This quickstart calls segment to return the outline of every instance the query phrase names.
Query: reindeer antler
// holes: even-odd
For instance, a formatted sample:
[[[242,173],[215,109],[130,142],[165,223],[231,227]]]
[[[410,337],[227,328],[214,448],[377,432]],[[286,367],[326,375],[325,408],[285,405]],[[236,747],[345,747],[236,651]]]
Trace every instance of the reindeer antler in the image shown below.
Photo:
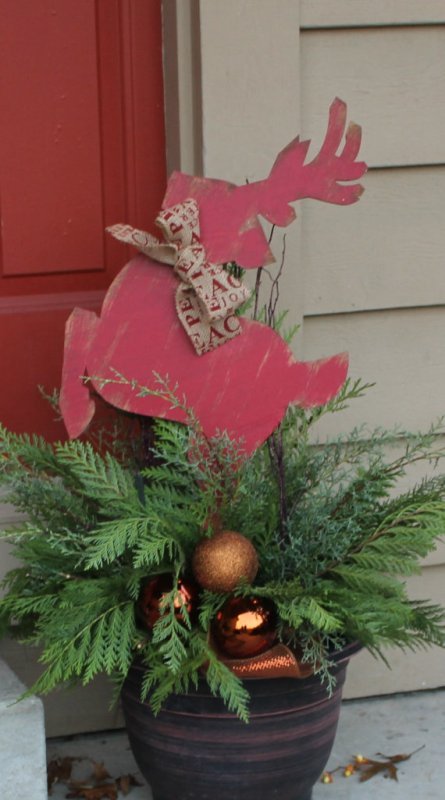
[[[336,155],[342,141],[346,125],[346,104],[337,97],[330,106],[328,127],[324,141],[318,154],[313,161],[304,167],[309,183],[307,195],[299,195],[332,203],[344,205],[356,202],[364,190],[362,186],[356,183],[350,186],[345,186],[340,182],[347,181],[356,181],[366,172],[367,166],[364,162],[356,162],[361,143],[361,127],[354,123],[350,123],[346,131],[344,146],[340,154]]]
[[[220,180],[198,178],[174,172],[170,179],[163,204],[164,208],[183,201],[189,197],[197,199],[200,209],[201,238],[212,261],[219,263],[234,260],[245,268],[258,267],[274,260],[262,228],[257,217],[262,216],[274,225],[283,226],[290,224],[296,215],[291,203],[303,198],[311,198],[334,204],[346,205],[357,202],[364,188],[356,181],[366,172],[366,163],[356,161],[361,141],[361,127],[353,123],[346,129],[346,104],[337,97],[330,106],[327,132],[319,152],[311,162],[304,164],[311,141],[300,141],[299,137],[293,140],[277,157],[268,178],[239,186]],[[345,133],[345,141],[341,152],[337,154]]]
[[[262,214],[275,224],[288,224],[289,216],[292,212],[288,204],[303,198],[311,198],[331,203],[344,205],[356,202],[364,190],[360,184],[344,185],[343,181],[355,181],[363,175],[367,168],[365,163],[356,161],[361,142],[361,128],[353,122],[348,126],[342,151],[337,155],[345,132],[346,122],[346,104],[337,97],[330,106],[328,127],[323,143],[317,156],[309,163],[304,163],[311,141],[300,142],[299,138],[295,139],[278,155],[263,189],[264,206],[261,210]]]

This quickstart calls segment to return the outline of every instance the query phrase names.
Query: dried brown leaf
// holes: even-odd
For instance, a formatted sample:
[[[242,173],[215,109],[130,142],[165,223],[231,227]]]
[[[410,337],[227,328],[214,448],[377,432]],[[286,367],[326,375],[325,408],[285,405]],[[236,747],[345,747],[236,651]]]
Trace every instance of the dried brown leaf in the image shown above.
[[[70,798],[83,798],[83,800],[117,800],[119,790],[126,796],[130,793],[132,787],[143,785],[131,774],[119,776],[115,781],[106,768],[104,762],[97,762],[90,758],[74,757],[67,756],[63,758],[56,758],[48,763],[48,791],[51,795],[51,787],[57,782],[62,782],[68,784],[69,792],[65,797]],[[93,766],[90,779],[76,780],[71,777],[74,763],[89,760]]]
[[[383,773],[385,777],[398,781],[398,772],[396,764],[409,760],[413,755],[423,749],[425,745],[422,746],[409,754],[398,754],[391,756],[387,756],[382,753],[376,753],[385,759],[385,761],[379,761],[372,759],[366,758],[362,764],[356,762],[356,766],[361,772],[360,782],[364,782],[378,774]],[[370,766],[363,766],[365,764]]]
[[[105,767],[104,762],[98,762],[92,761],[93,771],[93,777],[95,781],[99,783],[104,781],[112,777],[109,773]]]
[[[377,763],[374,763],[370,766],[363,770],[360,777],[360,782],[364,782],[372,778],[376,775],[382,773],[386,768],[386,763],[381,762]]]
[[[54,784],[59,782],[66,783],[70,780],[73,764],[82,760],[81,758],[66,756],[62,758],[57,757],[48,762],[47,769],[48,793],[51,794],[52,787]]]
[[[144,785],[137,781],[133,775],[129,774],[127,775],[123,775],[116,779],[116,783],[118,788],[125,796],[128,795],[131,790],[131,787]]]
[[[375,755],[380,756],[393,763],[398,763],[409,760],[412,756],[420,751],[425,748],[425,744],[421,746],[414,751],[408,754],[399,754],[388,756],[380,752]]]
[[[397,768],[394,763],[390,762],[388,762],[387,767],[387,775],[384,776],[394,780],[398,782],[398,776],[397,772],[398,772]]]
[[[126,796],[129,792],[131,789],[130,776],[128,775],[127,775],[119,777],[116,782],[120,791]]]
[[[361,770],[361,774],[360,781],[363,782],[368,780],[376,775],[376,774],[383,773],[385,778],[388,777],[394,780],[398,781],[397,768],[392,760],[383,761],[383,762],[367,759],[369,766]]]

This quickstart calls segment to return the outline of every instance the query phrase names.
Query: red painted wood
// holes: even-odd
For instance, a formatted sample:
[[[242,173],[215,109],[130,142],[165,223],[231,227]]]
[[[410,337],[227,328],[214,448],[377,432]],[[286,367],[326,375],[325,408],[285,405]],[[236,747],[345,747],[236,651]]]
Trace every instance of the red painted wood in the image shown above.
[[[160,389],[153,375],[168,376],[171,388],[177,387],[177,393],[195,412],[207,436],[214,436],[218,431],[227,431],[233,439],[243,439],[243,450],[250,452],[263,442],[279,423],[291,402],[307,408],[323,404],[336,394],[347,376],[348,360],[345,354],[314,362],[296,362],[286,342],[266,325],[242,319],[242,334],[202,357],[197,355],[177,316],[174,299],[178,281],[171,268],[140,255],[126,266],[112,284],[104,302],[100,319],[92,312],[76,308],[67,325],[61,401],[61,409],[70,436],[75,437],[82,433],[94,414],[94,402],[89,389],[79,377],[87,372],[97,393],[118,408],[145,415],[163,417],[184,422],[186,418],[182,409],[172,408],[169,400],[151,396],[142,397],[128,385],[102,384],[100,378],[113,378],[115,369],[126,378],[153,389]]]
[[[64,437],[64,428],[62,423],[56,420],[56,415],[50,404],[43,399],[38,388],[41,384],[50,393],[58,383],[63,346],[63,331],[67,313],[66,309],[56,309],[49,311],[28,310],[24,313],[5,314],[0,316],[0,338],[1,344],[0,359],[1,371],[3,376],[0,400],[0,421],[8,427],[20,433],[31,432],[43,433],[51,439],[59,439]]]
[[[200,322],[199,309],[192,305],[178,312],[175,306],[177,279],[171,268],[142,255],[126,265],[113,284],[104,301],[101,316],[76,308],[67,325],[61,401],[62,412],[70,437],[82,434],[94,415],[95,405],[90,389],[120,409],[148,416],[156,416],[187,422],[187,413],[156,393],[156,375],[169,380],[169,388],[195,413],[207,437],[225,431],[249,453],[261,444],[279,424],[291,403],[307,408],[322,405],[335,396],[347,377],[348,360],[345,354],[314,362],[296,362],[285,342],[268,327],[242,318],[240,335],[199,358],[190,340]],[[187,270],[196,265],[198,281],[206,268],[200,260],[219,263],[234,260],[243,267],[259,267],[273,258],[257,215],[276,225],[287,226],[296,216],[290,202],[306,197],[343,205],[356,202],[364,189],[357,181],[366,171],[366,163],[356,161],[361,141],[361,127],[351,123],[346,130],[346,104],[337,97],[331,104],[327,131],[319,152],[311,162],[305,163],[310,142],[300,142],[298,136],[278,156],[267,179],[239,187],[221,180],[193,177],[177,172],[170,178],[162,208],[168,210],[171,222],[167,229],[161,215],[159,223],[179,259],[194,237],[181,237],[190,222],[188,198],[195,199],[199,208],[199,239],[206,251],[190,248],[186,260]],[[142,242],[150,238],[140,230],[115,231],[119,224],[109,231],[124,241]],[[140,248],[150,256],[175,264],[160,253],[169,247],[149,244]],[[223,286],[213,290],[213,300],[219,299]],[[91,382],[86,386],[82,378],[87,374]],[[153,392],[149,394],[139,391],[145,387]],[[190,338],[185,336],[180,323],[185,327]],[[116,382],[116,373],[125,379]]]
[[[298,137],[279,153],[267,179],[240,186],[221,180],[195,177],[176,172],[170,178],[162,208],[171,207],[191,197],[198,202],[200,210],[200,237],[206,248],[208,260],[221,264],[233,260],[246,269],[258,267],[275,260],[257,215],[263,216],[273,225],[286,226],[294,220],[296,215],[290,203],[303,198],[311,198],[334,204],[346,205],[357,202],[364,189],[357,181],[367,170],[366,163],[356,161],[361,141],[361,128],[351,123],[347,129],[343,148],[341,145],[346,126],[346,104],[337,97],[331,105],[326,136],[318,154],[311,162],[305,163],[310,141],[301,142]]]
[[[165,186],[161,19],[160,0],[32,0],[16,3],[0,0],[0,64],[4,86],[0,99],[2,149],[0,153],[3,228],[0,255],[0,372],[12,388],[0,397],[0,420],[19,430],[29,429],[56,435],[35,392],[37,381],[49,387],[61,385],[63,324],[80,293],[92,293],[97,308],[106,288],[123,264],[122,246],[105,235],[104,228],[120,217],[150,225],[160,206]],[[37,306],[19,299],[36,296]],[[45,313],[38,311],[40,297],[44,298]],[[15,314],[8,310],[7,297]]]
[[[161,206],[160,190],[165,189],[166,179],[164,118],[164,98],[162,72],[161,6],[160,0],[118,0],[122,18],[123,52],[123,90],[126,98],[125,131],[127,169],[127,221],[136,227],[142,226],[156,234],[155,219]],[[102,0],[101,13],[108,17],[108,0]],[[119,250],[122,266],[122,246]],[[120,217],[114,216],[112,223]]]
[[[2,194],[4,275],[24,275],[34,273],[103,269],[103,239],[96,235],[103,222],[99,100],[99,87],[97,69],[97,39],[95,5],[91,0],[78,0],[74,3],[36,2],[32,0],[22,0],[18,3],[4,3],[2,10],[2,40],[0,50],[0,68],[2,76],[0,99],[1,108],[9,112],[2,114],[1,138],[2,144]]]

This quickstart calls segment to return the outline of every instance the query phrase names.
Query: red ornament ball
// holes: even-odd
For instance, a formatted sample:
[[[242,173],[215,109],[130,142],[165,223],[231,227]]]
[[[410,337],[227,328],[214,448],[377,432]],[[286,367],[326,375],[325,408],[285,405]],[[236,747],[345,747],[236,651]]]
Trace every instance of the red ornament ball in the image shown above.
[[[212,624],[212,635],[222,654],[233,659],[243,659],[259,655],[267,651],[275,642],[277,637],[276,630],[277,616],[275,606],[270,600],[257,597],[230,597],[217,614],[216,618]]]
[[[200,586],[214,592],[232,592],[242,579],[250,583],[254,580],[258,570],[258,558],[257,553],[251,541],[241,534],[233,531],[219,531],[210,537],[202,539],[197,546],[194,553],[192,563],[193,573]]]
[[[152,629],[154,625],[163,612],[161,607],[163,598],[173,589],[173,578],[171,574],[162,574],[146,581],[143,586],[138,600],[137,607],[138,616],[148,629]],[[196,611],[198,596],[198,588],[194,582],[189,580],[179,579],[177,587],[177,594],[174,603],[176,609],[175,614],[178,620],[183,621],[184,619],[182,611],[184,606],[191,618]]]

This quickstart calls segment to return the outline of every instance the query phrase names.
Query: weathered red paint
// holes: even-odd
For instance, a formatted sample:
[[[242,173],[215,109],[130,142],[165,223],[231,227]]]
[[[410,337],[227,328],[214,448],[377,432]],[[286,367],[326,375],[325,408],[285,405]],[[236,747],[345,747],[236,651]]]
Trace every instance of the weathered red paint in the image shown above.
[[[276,226],[286,226],[295,219],[296,213],[289,203],[304,198],[311,198],[334,204],[345,205],[357,202],[364,188],[356,182],[346,186],[344,182],[356,181],[366,172],[366,163],[355,161],[361,144],[361,128],[352,122],[347,129],[343,149],[338,155],[346,124],[346,104],[337,97],[331,105],[327,132],[319,153],[309,164],[304,163],[310,142],[294,139],[277,157],[268,178],[240,186],[220,180],[195,177],[176,172],[170,177],[162,208],[167,208],[192,197],[199,203],[201,239],[205,245],[208,259],[219,264],[234,260],[243,268],[255,268],[274,261],[269,245],[257,216],[262,216]]]
[[[111,383],[102,386],[101,379],[115,378],[114,370],[144,386],[159,390],[154,373],[169,379],[169,383],[195,412],[207,436],[226,430],[233,438],[243,439],[245,452],[252,452],[277,427],[290,403],[306,407],[320,405],[335,395],[346,378],[348,363],[346,354],[315,362],[297,362],[285,342],[270,328],[257,322],[242,320],[243,334],[207,355],[198,357],[176,314],[174,297],[177,280],[171,268],[140,255],[127,264],[110,288],[104,303],[100,320],[91,312],[75,309],[68,322],[60,407],[70,436],[74,438],[83,432],[94,414],[94,405],[88,385],[82,383],[80,376],[87,373],[95,390],[107,401],[118,408],[140,414],[186,422],[184,412],[159,397],[141,396],[127,384]]]
[[[265,440],[280,422],[290,404],[308,407],[324,404],[338,392],[347,375],[347,357],[344,353],[325,360],[304,363],[296,361],[286,343],[268,327],[246,319],[242,320],[242,334],[202,357],[197,356],[178,319],[174,303],[177,280],[171,268],[141,255],[126,266],[114,282],[104,302],[100,320],[93,314],[76,309],[68,322],[61,399],[62,412],[70,437],[78,436],[85,430],[94,413],[92,397],[81,376],[87,373],[96,392],[115,407],[136,413],[186,422],[185,413],[160,396],[142,396],[127,383],[105,382],[117,372],[138,385],[157,389],[155,374],[168,379],[169,384],[196,414],[207,436],[226,430],[234,439],[243,439],[245,452],[251,452]],[[275,225],[288,225],[296,215],[289,202],[305,197],[341,204],[354,203],[364,189],[355,181],[366,171],[366,164],[355,161],[360,145],[361,131],[357,125],[349,125],[342,151],[337,155],[345,131],[346,105],[337,98],[331,105],[328,129],[319,154],[308,165],[303,164],[310,143],[296,139],[278,155],[268,179],[240,187],[224,182],[173,173],[162,207],[167,208],[193,197],[199,204],[200,237],[210,261],[221,262],[236,260],[243,267],[256,267],[271,260],[271,252],[257,216],[262,215]]]

